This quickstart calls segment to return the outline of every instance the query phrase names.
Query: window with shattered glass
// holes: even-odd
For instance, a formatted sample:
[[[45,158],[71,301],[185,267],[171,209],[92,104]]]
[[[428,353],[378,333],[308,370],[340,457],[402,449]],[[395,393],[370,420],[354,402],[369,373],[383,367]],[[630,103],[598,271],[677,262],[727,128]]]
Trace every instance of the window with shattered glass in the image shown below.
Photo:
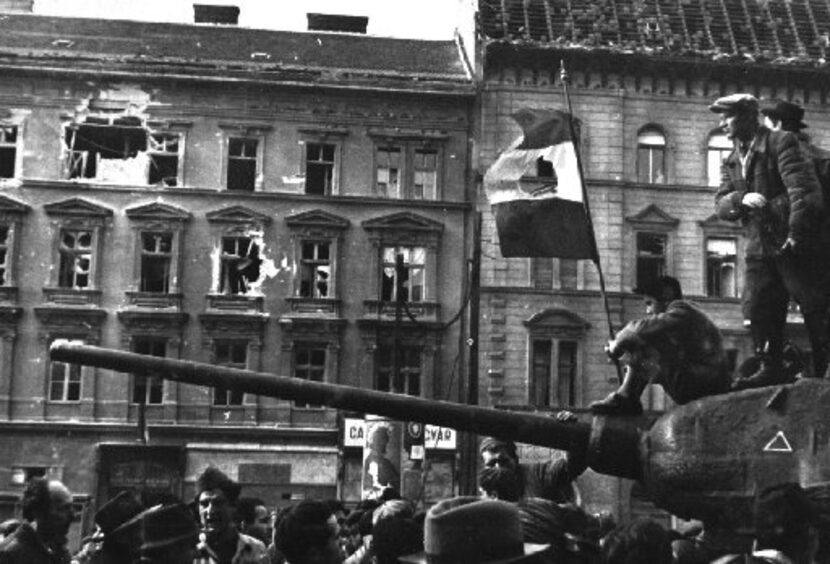
[[[18,132],[17,126],[9,125],[0,125],[0,178],[14,178],[15,172],[17,154]]]
[[[59,280],[58,284],[60,288],[84,289],[91,287],[91,274],[93,255],[93,245],[94,235],[92,230],[79,230],[65,229],[61,231],[60,240]]]
[[[259,278],[261,261],[258,245],[249,237],[239,236],[227,236],[222,238],[220,283],[219,292],[225,294],[244,294],[250,289],[250,285]]]
[[[140,291],[144,292],[165,293],[169,292],[170,276],[173,246],[173,234],[169,232],[142,232]]]
[[[231,341],[219,340],[214,343],[214,352],[215,364],[218,365],[232,368],[243,369],[247,369],[247,357],[248,343],[245,341]],[[214,387],[214,393],[213,404],[216,406],[241,406],[243,403],[244,395],[243,391],[221,387]]]

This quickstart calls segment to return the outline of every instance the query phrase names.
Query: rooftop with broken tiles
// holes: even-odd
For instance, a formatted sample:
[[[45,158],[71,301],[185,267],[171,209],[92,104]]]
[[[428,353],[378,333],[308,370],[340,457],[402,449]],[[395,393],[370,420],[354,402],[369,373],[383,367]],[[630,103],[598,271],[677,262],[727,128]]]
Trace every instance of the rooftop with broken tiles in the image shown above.
[[[824,66],[830,46],[830,3],[825,0],[594,0],[590,2],[567,0],[480,0],[480,28],[489,44],[510,43],[520,47],[608,51],[620,54],[642,54],[656,56],[720,59],[738,58],[743,60],[780,65]]]

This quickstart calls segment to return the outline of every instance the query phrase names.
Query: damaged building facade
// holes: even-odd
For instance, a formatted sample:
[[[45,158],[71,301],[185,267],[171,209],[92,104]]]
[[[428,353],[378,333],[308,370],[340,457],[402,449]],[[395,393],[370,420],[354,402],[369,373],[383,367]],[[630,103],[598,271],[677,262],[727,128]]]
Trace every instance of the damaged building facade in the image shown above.
[[[694,2],[618,0],[576,3],[557,0],[483,0],[479,3],[480,33],[478,68],[481,86],[480,174],[522,133],[510,114],[524,108],[568,109],[559,69],[563,62],[570,75],[570,97],[573,114],[582,121],[581,155],[614,330],[645,313],[641,299],[631,290],[650,277],[668,274],[681,280],[685,296],[700,305],[721,329],[733,367],[753,354],[751,340],[743,321],[739,297],[743,283],[744,241],[739,224],[719,220],[714,214],[714,193],[720,181],[720,162],[733,148],[708,107],[717,97],[738,92],[754,93],[764,108],[784,99],[804,105],[812,143],[830,149],[829,79],[827,57],[830,16],[825,1],[763,2],[732,0]],[[610,335],[596,267],[590,260],[500,258],[494,217],[481,197],[484,216],[481,303],[481,403],[544,410],[569,408],[579,412],[618,388],[617,374],[603,351]],[[623,521],[655,511],[634,483],[588,472],[580,480],[583,501],[590,510],[610,510]],[[793,303],[786,334],[806,352],[810,350],[801,317]],[[646,409],[661,412],[671,406],[660,387],[652,385],[643,398]],[[522,180],[532,186],[550,182],[550,170],[540,167]],[[546,457],[548,453],[528,448],[524,455]]]
[[[291,33],[220,27],[76,19],[9,14],[0,21],[0,233],[0,517],[13,514],[22,483],[32,475],[56,476],[69,485],[86,517],[117,490],[140,485],[152,498],[191,497],[196,476],[213,463],[275,507],[309,495],[355,501],[360,497],[362,450],[343,445],[339,412],[318,406],[174,383],[49,361],[48,346],[59,338],[152,355],[214,363],[303,378],[444,399],[457,399],[464,321],[448,323],[464,305],[471,231],[470,127],[476,91],[459,42],[403,40],[323,32]],[[425,498],[446,496],[454,486],[455,451],[437,451],[405,481]],[[410,313],[393,332],[398,294]],[[399,370],[392,371],[393,333],[398,334]]]

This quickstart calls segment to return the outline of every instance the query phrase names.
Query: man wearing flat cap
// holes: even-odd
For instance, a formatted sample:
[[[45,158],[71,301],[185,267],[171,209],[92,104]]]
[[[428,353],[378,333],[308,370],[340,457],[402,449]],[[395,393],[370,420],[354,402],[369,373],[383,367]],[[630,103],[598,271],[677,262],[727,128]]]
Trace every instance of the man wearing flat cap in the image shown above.
[[[821,187],[813,164],[796,135],[787,131],[773,131],[758,123],[758,100],[749,94],[734,94],[717,99],[709,108],[720,115],[720,125],[735,147],[722,166],[722,181],[715,197],[717,214],[721,219],[742,222],[746,239],[743,302],[744,316],[749,322],[755,350],[762,360],[760,369],[752,375],[735,383],[737,388],[756,387],[784,383],[788,380],[782,369],[785,328],[789,301],[792,297],[800,306],[811,345],[814,375],[823,376],[827,367],[828,332],[827,321],[828,295],[827,287],[828,255],[821,240],[821,228],[824,217]]]
[[[808,127],[803,121],[805,111],[803,107],[788,101],[779,101],[773,106],[761,109],[761,114],[764,115],[764,125],[774,131],[778,130],[789,131],[795,133],[799,133]],[[802,140],[806,140],[805,136]]]

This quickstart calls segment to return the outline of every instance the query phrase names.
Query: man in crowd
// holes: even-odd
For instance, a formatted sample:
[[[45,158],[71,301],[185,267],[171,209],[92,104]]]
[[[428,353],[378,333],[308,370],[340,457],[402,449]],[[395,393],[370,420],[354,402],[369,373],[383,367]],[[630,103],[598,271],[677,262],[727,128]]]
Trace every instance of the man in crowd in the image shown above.
[[[625,376],[619,389],[603,400],[590,405],[594,413],[610,413],[637,415],[642,413],[641,394],[650,382],[660,383],[675,403],[682,404],[706,396],[727,392],[730,388],[730,374],[720,332],[711,320],[696,306],[683,298],[680,282],[673,277],[661,276],[633,290],[643,297],[647,316],[626,325],[608,345],[607,352],[613,358],[623,358],[625,362]]]
[[[250,497],[240,497],[236,505],[236,510],[235,521],[240,532],[253,537],[261,541],[267,545],[270,541],[272,535],[271,522],[271,515],[264,501],[258,498]]]
[[[558,457],[546,462],[524,463],[519,461],[517,447],[514,442],[490,437],[483,440],[480,447],[483,467],[495,469],[515,474],[515,479],[511,480],[503,476],[498,479],[503,482],[517,482],[519,497],[540,497],[558,503],[578,502],[573,481],[583,473],[587,466],[584,452],[565,452],[564,456]],[[573,422],[578,419],[572,412],[560,411],[554,417],[561,422]]]
[[[196,500],[202,530],[198,547],[198,555],[193,564],[239,564],[268,563],[267,549],[261,541],[247,535],[238,532],[234,519],[235,508],[240,492],[240,486],[218,469],[211,466],[206,469],[197,481],[197,495]]]
[[[828,296],[828,259],[821,229],[824,217],[821,189],[814,165],[795,133],[784,131],[773,131],[758,124],[758,100],[749,94],[735,94],[718,99],[709,109],[721,115],[720,124],[728,138],[734,142],[735,148],[722,166],[722,183],[715,196],[717,213],[721,219],[742,222],[746,236],[745,285],[743,296],[744,318],[749,320],[756,353],[762,357],[761,367],[756,373],[738,382],[738,387],[756,387],[787,382],[782,369],[786,316],[791,297],[800,305],[812,349],[813,373],[820,377],[826,372],[829,337],[827,322]]]
[[[72,496],[69,490],[60,481],[41,478],[34,478],[27,483],[22,500],[22,513],[25,520],[15,531],[0,544],[0,564],[67,564],[71,561],[67,547],[67,535],[74,516]]]
[[[326,502],[314,500],[304,500],[287,511],[276,526],[274,537],[277,548],[285,558],[286,564],[339,564],[343,561],[339,543],[339,523]]]

